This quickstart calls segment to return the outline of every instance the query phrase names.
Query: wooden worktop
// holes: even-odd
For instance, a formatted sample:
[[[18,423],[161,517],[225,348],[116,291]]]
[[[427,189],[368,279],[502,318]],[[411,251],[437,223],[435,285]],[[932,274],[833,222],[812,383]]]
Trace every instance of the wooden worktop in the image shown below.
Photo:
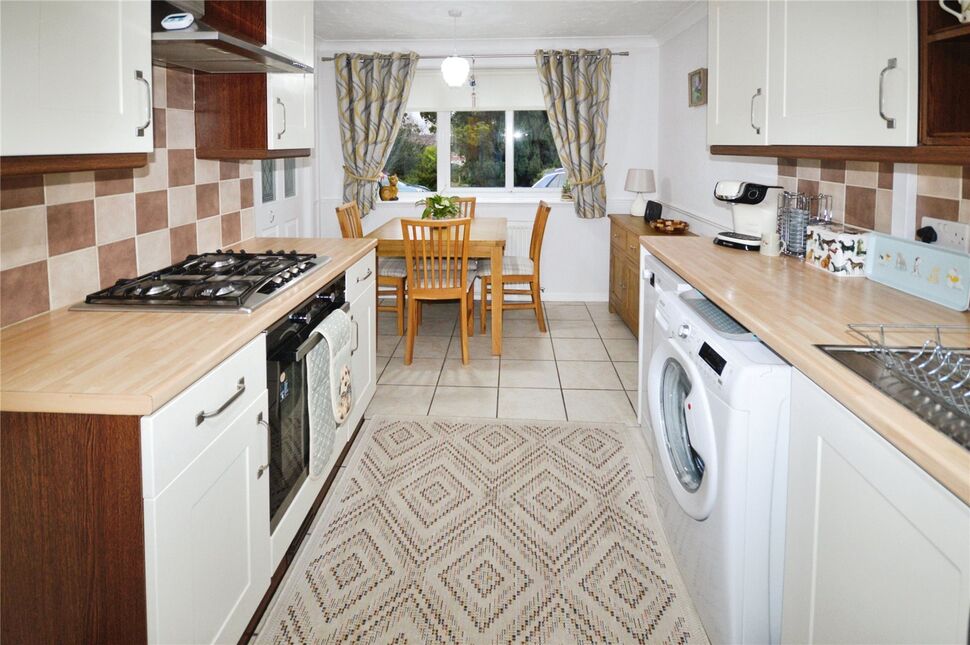
[[[240,348],[376,246],[375,240],[312,239],[308,238],[256,238],[233,247],[255,249],[284,248],[330,256],[332,260],[293,287],[250,314],[218,313],[56,310],[0,330],[0,408],[4,411],[51,412],[129,415],[151,414]]]
[[[848,323],[970,324],[970,313],[953,311],[863,278],[836,278],[792,258],[774,257],[716,246],[707,237],[687,238],[641,237],[641,245],[759,337],[768,346],[830,394],[963,500],[970,505],[970,453],[814,346],[817,344],[859,344],[863,341],[849,332]]]
[[[693,237],[697,235],[689,231],[677,234],[671,234],[658,231],[650,226],[648,222],[641,216],[636,216],[628,214],[608,214],[610,220],[631,233],[641,236],[679,237],[684,236]]]

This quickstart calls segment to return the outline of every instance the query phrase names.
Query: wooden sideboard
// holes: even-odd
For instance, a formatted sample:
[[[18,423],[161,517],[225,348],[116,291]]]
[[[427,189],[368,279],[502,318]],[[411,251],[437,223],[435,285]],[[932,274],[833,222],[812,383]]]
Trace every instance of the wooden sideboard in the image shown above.
[[[639,236],[667,235],[655,231],[646,222],[643,217],[621,214],[610,214],[611,225],[609,310],[620,316],[635,335],[639,338],[639,315],[640,297],[639,262]]]

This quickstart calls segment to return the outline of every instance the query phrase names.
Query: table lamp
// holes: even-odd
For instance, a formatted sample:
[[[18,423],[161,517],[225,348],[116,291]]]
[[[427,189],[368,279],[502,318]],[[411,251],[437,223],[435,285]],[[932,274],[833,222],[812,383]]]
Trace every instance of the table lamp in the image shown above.
[[[629,169],[626,179],[625,190],[636,193],[636,197],[633,201],[631,208],[631,214],[635,216],[644,216],[647,204],[646,200],[643,196],[643,193],[652,193],[656,191],[654,172],[652,169]]]

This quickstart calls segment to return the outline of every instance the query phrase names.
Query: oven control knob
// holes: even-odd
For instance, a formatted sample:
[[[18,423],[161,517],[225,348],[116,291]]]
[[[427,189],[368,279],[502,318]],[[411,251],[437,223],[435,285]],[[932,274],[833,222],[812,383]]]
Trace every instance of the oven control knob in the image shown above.
[[[296,322],[303,324],[308,324],[311,319],[311,315],[307,310],[302,312],[297,312],[290,315],[289,318],[291,321]]]
[[[691,333],[691,328],[689,324],[683,322],[679,327],[676,333],[679,338],[684,339],[688,338]]]

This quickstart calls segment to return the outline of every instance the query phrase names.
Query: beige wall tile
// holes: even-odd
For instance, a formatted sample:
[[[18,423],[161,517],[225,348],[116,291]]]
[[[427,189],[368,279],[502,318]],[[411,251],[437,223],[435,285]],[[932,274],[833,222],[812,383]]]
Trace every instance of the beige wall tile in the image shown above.
[[[197,224],[197,229],[198,247],[200,252],[210,252],[214,251],[222,246],[222,227],[221,218],[217,217],[213,217],[205,219],[199,220]]]
[[[821,164],[820,160],[804,159],[798,159],[796,175],[799,178],[818,181],[820,179],[821,169]]]
[[[149,157],[149,165],[134,170],[134,180],[135,192],[146,192],[164,189],[168,187],[168,174],[167,153],[167,149],[156,149]]]
[[[156,108],[165,108],[167,103],[166,92],[167,85],[166,80],[166,68],[162,67],[154,66],[152,72],[152,90],[153,106]]]
[[[120,195],[95,198],[96,234],[98,244],[105,244],[128,238],[133,237],[136,231],[135,198],[134,192]]]
[[[87,294],[100,290],[100,278],[97,251],[96,247],[90,247],[77,251],[49,258],[49,270],[51,309],[55,309],[73,304],[82,301]]]
[[[845,184],[841,183],[825,182],[820,182],[819,187],[819,192],[823,194],[827,194],[832,196],[833,221],[841,222],[844,221],[845,209]]]
[[[254,173],[253,166],[256,162],[247,162],[245,161],[240,163],[240,178],[252,178]]]
[[[47,249],[46,208],[42,205],[10,210],[0,211],[0,269],[4,270],[42,260],[47,257]]]
[[[173,228],[179,226],[192,223],[196,220],[196,188],[193,184],[189,186],[175,187],[169,189],[169,226]]]
[[[196,171],[196,183],[199,184],[213,183],[219,180],[220,169],[219,162],[215,160],[201,159],[195,159]]]
[[[170,234],[168,228],[137,236],[136,241],[137,265],[139,275],[163,268],[171,264]]]
[[[965,223],[970,224],[970,199],[962,199],[959,208],[958,221]]]
[[[240,188],[240,180],[236,179],[222,180],[219,185],[220,199],[220,207],[221,213],[228,213],[240,210],[241,205]]]
[[[193,110],[171,109],[166,110],[166,122],[167,148],[173,149],[187,149],[195,147],[195,131],[194,114]]]
[[[250,208],[241,211],[241,239],[244,241],[255,237],[254,209]],[[964,200],[966,201],[970,204],[970,200]]]
[[[0,325],[5,326],[49,310],[49,301],[48,261],[41,261],[0,272]]]
[[[95,194],[94,177],[94,171],[65,173],[49,174],[45,176],[46,204],[51,205],[81,201],[93,198]]]
[[[846,164],[846,176],[845,183],[849,185],[876,188],[878,185],[878,174],[879,166],[878,162],[847,161]]]
[[[785,191],[791,192],[795,192],[797,189],[797,179],[793,177],[787,176],[778,176],[778,184],[782,186]]]
[[[953,199],[959,199],[961,195],[962,166],[935,165],[931,164],[918,164],[917,194]]]
[[[876,202],[874,230],[883,233],[890,234],[892,231],[892,207],[893,193],[891,190],[879,189],[876,192]]]

